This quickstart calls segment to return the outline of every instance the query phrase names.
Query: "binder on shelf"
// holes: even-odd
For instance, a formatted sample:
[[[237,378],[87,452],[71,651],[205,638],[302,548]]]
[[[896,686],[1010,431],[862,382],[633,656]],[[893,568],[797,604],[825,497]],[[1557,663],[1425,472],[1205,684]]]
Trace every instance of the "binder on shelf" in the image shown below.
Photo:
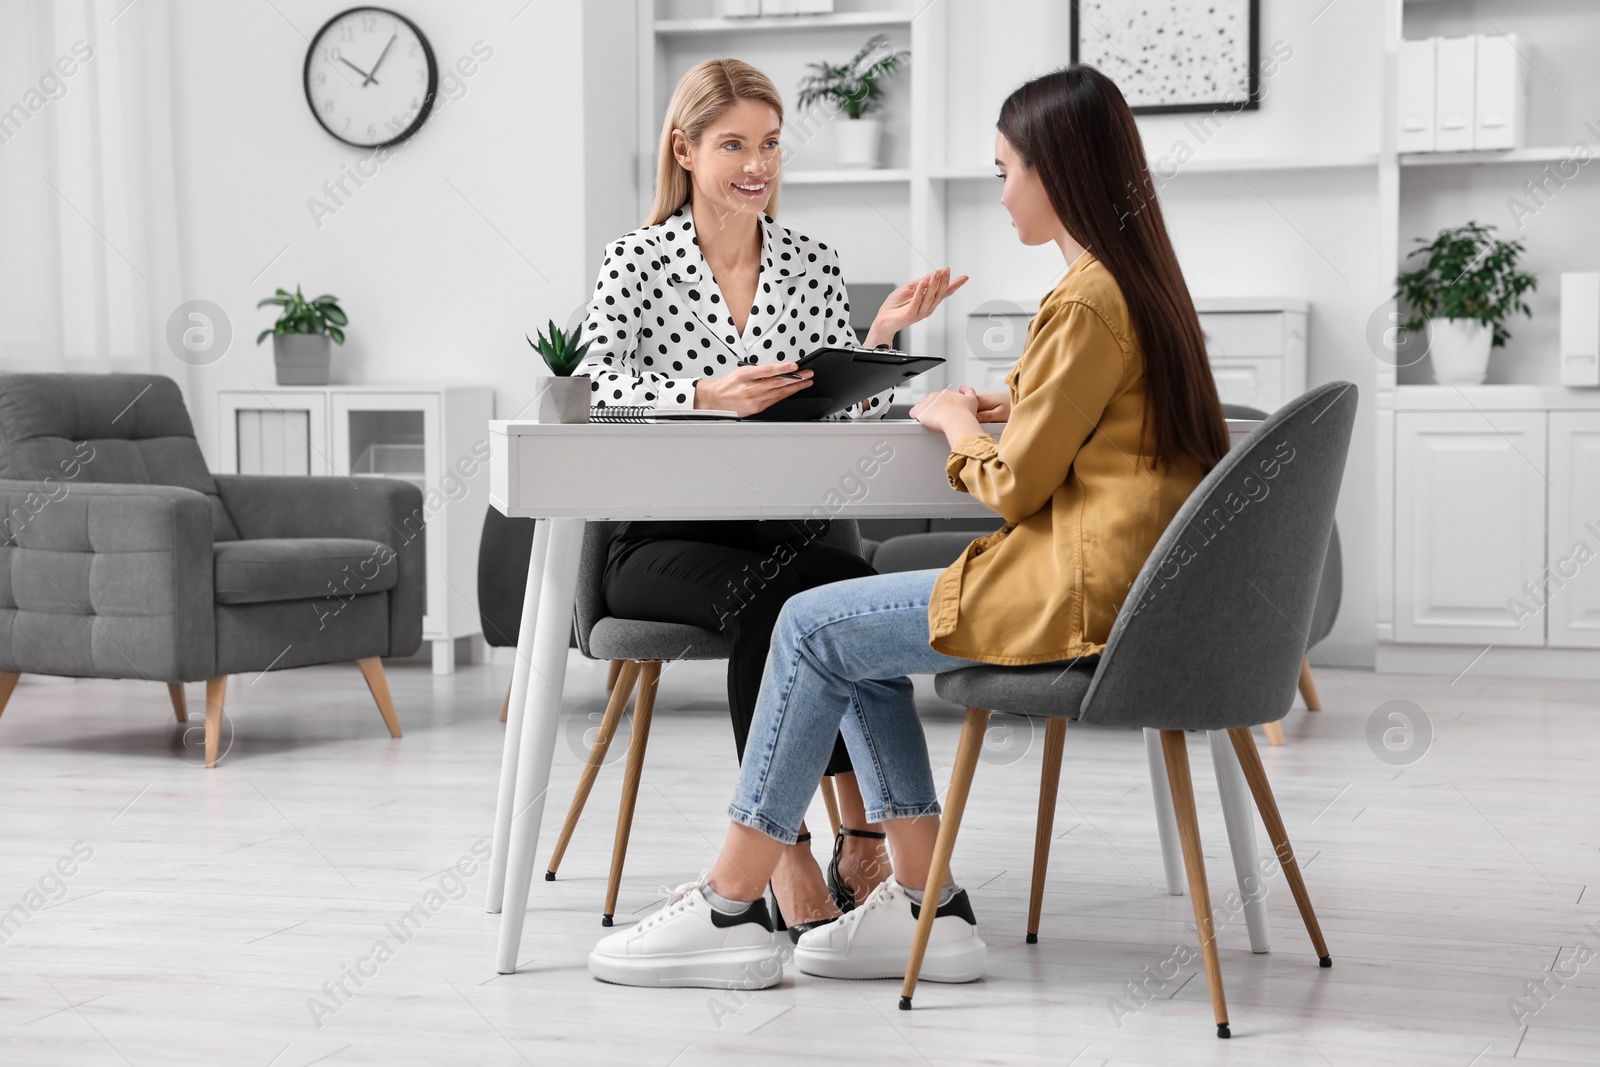
[[[1525,122],[1524,117],[1525,76],[1521,68],[1517,34],[1500,36],[1479,35],[1476,39],[1476,86],[1474,148],[1481,150],[1509,150],[1523,147]]]
[[[1560,302],[1560,381],[1563,386],[1600,386],[1600,272],[1568,272],[1561,275]]]
[[[1435,150],[1435,112],[1436,38],[1403,41],[1400,48],[1397,93],[1398,128],[1396,149],[1400,152],[1430,152]]]
[[[1435,150],[1442,152],[1471,151],[1475,146],[1475,76],[1477,45],[1473,36],[1437,38],[1436,43],[1435,76]]]

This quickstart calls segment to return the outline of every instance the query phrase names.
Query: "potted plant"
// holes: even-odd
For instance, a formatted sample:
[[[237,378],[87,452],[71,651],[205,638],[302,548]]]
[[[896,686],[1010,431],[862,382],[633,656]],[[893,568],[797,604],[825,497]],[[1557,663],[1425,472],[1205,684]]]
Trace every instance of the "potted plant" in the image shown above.
[[[1511,336],[1505,322],[1516,312],[1532,316],[1523,296],[1537,287],[1535,276],[1517,270],[1518,257],[1525,249],[1521,242],[1500,240],[1493,235],[1494,227],[1469,222],[1461,227],[1443,229],[1430,244],[1422,237],[1407,258],[1425,257],[1422,267],[1397,276],[1395,296],[1412,309],[1403,327],[1416,332],[1426,325],[1436,381],[1443,383],[1476,384],[1485,380],[1491,347],[1502,347]]]
[[[592,342],[578,343],[582,323],[568,331],[563,331],[551,320],[548,325],[548,333],[541,331],[537,340],[528,339],[550,369],[553,377],[540,378],[534,403],[535,421],[542,423],[579,423],[588,421],[591,387],[589,375],[574,375]]]
[[[257,338],[257,344],[273,335],[276,378],[277,385],[323,385],[328,384],[331,360],[329,338],[343,345],[345,339],[342,327],[348,324],[348,318],[339,306],[336,297],[325,294],[307,302],[298,286],[293,294],[279,288],[275,294],[258,302],[258,307],[277,306],[282,309],[276,325],[262,331]]]
[[[807,66],[811,73],[801,81],[797,105],[803,110],[821,102],[836,112],[843,111],[849,121],[835,126],[836,135],[837,165],[842,168],[872,168],[877,166],[878,148],[881,137],[881,121],[868,116],[881,108],[883,93],[882,79],[898,70],[909,58],[909,52],[893,50],[885,33],[873,36],[847,63],[837,65],[822,61]]]

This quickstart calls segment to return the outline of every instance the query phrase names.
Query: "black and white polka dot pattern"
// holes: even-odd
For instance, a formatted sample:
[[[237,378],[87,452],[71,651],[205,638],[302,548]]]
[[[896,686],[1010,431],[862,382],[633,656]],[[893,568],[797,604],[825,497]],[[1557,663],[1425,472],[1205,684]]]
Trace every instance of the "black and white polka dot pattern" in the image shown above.
[[[582,339],[592,343],[578,372],[591,375],[593,406],[640,405],[680,409],[693,408],[695,382],[728,373],[742,362],[770,363],[794,360],[824,345],[856,345],[856,335],[849,325],[849,304],[836,252],[823,243],[795,233],[762,216],[763,260],[756,295],[742,335],[738,333],[699,246],[687,203],[662,224],[637,229],[609,245],[582,327]],[[833,418],[881,418],[894,398],[892,389],[855,405]]]

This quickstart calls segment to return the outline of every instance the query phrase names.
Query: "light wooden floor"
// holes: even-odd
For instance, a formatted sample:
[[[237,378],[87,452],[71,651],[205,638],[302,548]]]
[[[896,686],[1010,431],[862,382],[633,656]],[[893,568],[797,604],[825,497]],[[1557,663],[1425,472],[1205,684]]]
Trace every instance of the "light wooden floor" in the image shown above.
[[[1076,727],[1070,730],[1041,943],[1022,943],[1042,728],[1030,750],[1024,725],[981,766],[955,860],[990,947],[990,976],[973,986],[922,986],[914,1013],[897,1012],[898,982],[837,983],[792,973],[779,989],[753,994],[618,989],[589,979],[584,960],[596,937],[620,763],[606,769],[557,883],[534,882],[520,972],[496,977],[491,962],[497,919],[484,913],[482,868],[403,945],[386,927],[438,888],[457,890],[447,871],[490,833],[502,729],[496,718],[510,668],[494,664],[435,678],[424,665],[394,664],[389,676],[406,737],[390,741],[354,665],[233,679],[229,695],[235,738],[219,770],[200,767],[199,731],[175,723],[161,685],[23,680],[0,722],[0,912],[27,919],[0,948],[0,1062],[9,1065],[603,1064],[839,1063],[1064,1065],[1125,1064],[1593,1064],[1600,1061],[1600,957],[1558,988],[1550,970],[1581,942],[1600,948],[1600,683],[1402,677],[1318,670],[1326,712],[1290,714],[1288,747],[1263,752],[1336,962],[1319,970],[1280,876],[1272,886],[1273,953],[1252,956],[1237,918],[1220,932],[1234,1040],[1216,1041],[1198,958],[1135,1012],[1124,988],[1194,939],[1189,901],[1165,896],[1142,747],[1134,734]],[[619,913],[639,913],[710,863],[735,769],[718,664],[665,671]],[[1437,733],[1429,753],[1408,768],[1380,762],[1365,739],[1369,714],[1397,697],[1424,708]],[[1191,742],[1214,901],[1233,885],[1208,755]],[[603,670],[581,663],[568,674],[574,749],[599,702]],[[548,855],[580,763],[560,742],[540,857]],[[929,693],[923,702],[931,749],[946,778],[960,717]],[[1547,979],[1550,999],[1519,1026],[1507,1003]],[[359,984],[344,975],[382,938],[398,948]],[[91,857],[58,883],[50,873],[77,842]],[[339,1006],[322,989],[342,977],[351,997]],[[338,1011],[314,1021],[310,997]]]

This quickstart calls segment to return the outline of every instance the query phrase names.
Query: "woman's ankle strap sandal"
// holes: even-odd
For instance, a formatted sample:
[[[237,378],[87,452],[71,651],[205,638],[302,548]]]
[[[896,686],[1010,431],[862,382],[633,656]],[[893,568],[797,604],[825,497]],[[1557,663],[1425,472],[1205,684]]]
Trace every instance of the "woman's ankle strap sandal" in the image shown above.
[[[777,902],[777,898],[769,881],[768,889],[771,893],[772,901],[771,914],[773,919],[775,931],[781,932],[787,929]],[[809,832],[798,834],[795,844],[802,844],[811,842],[812,836]],[[793,939],[798,940],[798,934],[790,934]]]
[[[857,907],[853,891],[844,885],[838,869],[845,836],[876,840],[886,840],[886,834],[882,832],[859,830],[841,826],[835,840],[832,856],[826,872],[826,881],[830,894],[842,912],[848,912]]]

